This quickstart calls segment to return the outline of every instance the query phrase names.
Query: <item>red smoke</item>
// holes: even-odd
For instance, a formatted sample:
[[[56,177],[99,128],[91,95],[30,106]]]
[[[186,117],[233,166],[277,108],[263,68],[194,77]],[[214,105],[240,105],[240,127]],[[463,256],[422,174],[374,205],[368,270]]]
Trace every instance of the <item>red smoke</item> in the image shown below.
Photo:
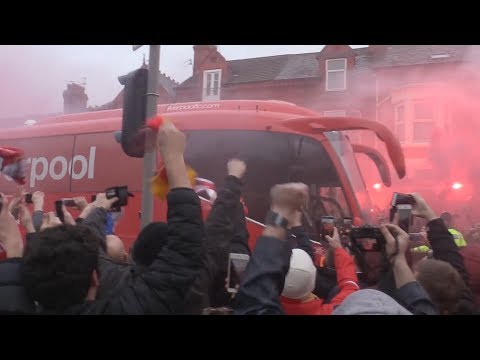
[[[404,146],[407,163],[407,177],[404,181],[396,179],[390,189],[374,190],[372,185],[380,181],[375,170],[367,171],[362,167],[362,173],[368,177],[367,181],[370,193],[380,207],[386,208],[393,191],[421,193],[437,212],[450,211],[457,216],[457,227],[468,229],[472,223],[480,221],[480,198],[478,189],[480,188],[480,149],[478,137],[480,130],[480,103],[478,99],[480,92],[480,59],[477,46],[473,46],[460,63],[441,66],[432,65],[410,70],[399,71],[397,77],[392,70],[391,76],[384,81],[398,93],[402,86],[407,88],[409,83],[421,86],[427,84],[427,93],[422,94],[418,100],[425,101],[433,107],[435,125],[430,143],[426,146],[409,143]],[[393,131],[395,122],[389,119],[395,116],[393,112],[386,116],[380,116],[379,121],[388,122]],[[422,166],[417,164],[416,172],[411,165],[422,158],[427,159],[423,169],[417,169]],[[463,186],[453,186],[456,182]],[[361,159],[361,165],[366,162]],[[417,100],[413,94],[413,101]]]

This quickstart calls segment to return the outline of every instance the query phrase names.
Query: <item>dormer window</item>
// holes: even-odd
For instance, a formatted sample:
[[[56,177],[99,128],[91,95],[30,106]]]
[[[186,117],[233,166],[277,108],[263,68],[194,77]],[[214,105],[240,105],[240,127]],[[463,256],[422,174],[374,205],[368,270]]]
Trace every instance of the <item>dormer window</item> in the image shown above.
[[[339,91],[346,90],[346,76],[347,58],[341,59],[332,59],[326,60],[326,91]]]
[[[204,71],[203,82],[203,88],[202,101],[216,101],[220,100],[221,78],[221,69],[217,69],[215,70],[210,70]]]

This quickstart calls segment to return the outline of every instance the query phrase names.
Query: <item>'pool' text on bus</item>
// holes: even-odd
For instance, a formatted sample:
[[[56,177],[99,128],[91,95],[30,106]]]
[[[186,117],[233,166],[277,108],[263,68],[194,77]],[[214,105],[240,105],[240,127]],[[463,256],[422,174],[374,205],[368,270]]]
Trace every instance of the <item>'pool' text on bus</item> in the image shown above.
[[[84,156],[80,155],[76,155],[68,161],[64,156],[56,156],[50,161],[44,157],[27,158],[25,163],[30,164],[30,171],[29,184],[30,188],[35,187],[36,183],[45,179],[49,175],[54,180],[58,181],[64,178],[68,171],[68,174],[72,179],[77,180],[84,178],[86,174],[90,180],[94,178],[96,146],[91,146],[89,149],[89,154],[88,159]]]

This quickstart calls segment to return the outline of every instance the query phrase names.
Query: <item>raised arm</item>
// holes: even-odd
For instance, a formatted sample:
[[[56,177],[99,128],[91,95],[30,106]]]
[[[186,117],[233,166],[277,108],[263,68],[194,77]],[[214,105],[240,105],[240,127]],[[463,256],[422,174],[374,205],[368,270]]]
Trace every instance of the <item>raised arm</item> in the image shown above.
[[[138,308],[142,308],[142,313],[153,314],[173,314],[181,312],[184,308],[187,296],[193,284],[205,263],[204,232],[200,202],[199,198],[192,189],[188,177],[183,155],[185,147],[185,136],[172,123],[166,123],[159,131],[158,144],[167,172],[170,187],[170,191],[167,197],[168,207],[167,217],[168,235],[167,243],[151,265],[148,270],[134,279],[133,283],[123,289],[116,301],[122,302],[125,297],[133,298],[138,301]]]
[[[235,313],[242,315],[258,315],[283,314],[284,312],[280,303],[280,296],[283,290],[286,276],[288,272],[290,263],[291,249],[286,239],[288,223],[293,223],[296,212],[300,210],[306,202],[308,194],[308,187],[303,184],[284,184],[273,187],[271,193],[271,210],[267,216],[266,227],[262,235],[259,239],[247,268],[245,279],[241,285],[236,299]]]

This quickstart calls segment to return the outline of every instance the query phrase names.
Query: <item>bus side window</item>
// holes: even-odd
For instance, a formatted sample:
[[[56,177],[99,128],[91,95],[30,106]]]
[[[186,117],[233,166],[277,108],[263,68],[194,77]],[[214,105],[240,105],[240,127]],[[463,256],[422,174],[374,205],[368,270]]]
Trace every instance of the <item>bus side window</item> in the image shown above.
[[[314,184],[318,187],[340,187],[336,170],[331,160],[320,142],[310,138],[304,138],[294,134],[259,131],[229,130],[196,130],[188,132],[188,138],[185,159],[197,172],[199,177],[208,179],[221,186],[226,175],[226,164],[229,159],[237,157],[247,162],[247,171],[245,177],[244,197],[249,210],[249,216],[262,223],[270,203],[269,193],[272,186],[291,181],[299,181],[308,184]]]

